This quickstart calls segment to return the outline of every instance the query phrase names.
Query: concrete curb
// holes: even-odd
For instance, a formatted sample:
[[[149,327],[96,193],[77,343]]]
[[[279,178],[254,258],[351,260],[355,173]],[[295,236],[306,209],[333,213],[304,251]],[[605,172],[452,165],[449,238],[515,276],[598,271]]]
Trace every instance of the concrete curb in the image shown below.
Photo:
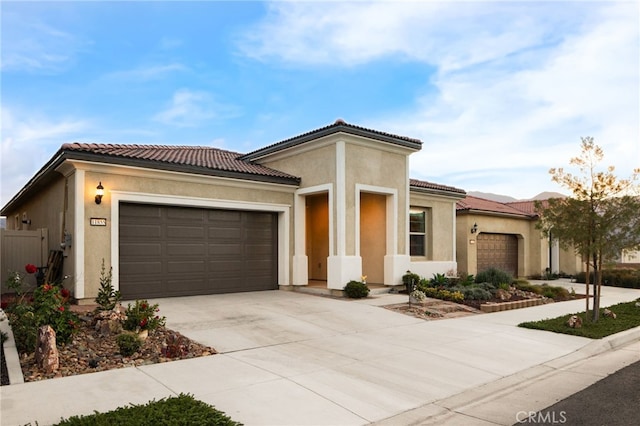
[[[0,330],[8,335],[8,340],[3,344],[4,350],[5,360],[8,372],[10,385],[25,383],[21,367],[13,333],[7,319],[5,319],[0,322]]]
[[[569,354],[486,384],[443,399],[434,401],[424,405],[392,417],[373,423],[379,426],[388,426],[400,424],[407,425],[445,424],[457,415],[464,416],[473,408],[499,400],[508,396],[519,388],[547,380],[556,375],[561,374],[569,368],[587,360],[610,351],[615,351],[640,340],[640,326],[604,338],[590,342],[581,348]],[[479,420],[466,417],[466,421]],[[570,395],[562,395],[561,400]]]

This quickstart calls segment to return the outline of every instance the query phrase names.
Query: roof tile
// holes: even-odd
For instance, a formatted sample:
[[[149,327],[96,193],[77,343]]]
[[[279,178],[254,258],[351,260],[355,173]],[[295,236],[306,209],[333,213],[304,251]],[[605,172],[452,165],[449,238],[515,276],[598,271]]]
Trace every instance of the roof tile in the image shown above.
[[[73,152],[84,152],[106,156],[165,163],[190,166],[209,169],[276,177],[298,179],[294,176],[252,162],[239,159],[242,154],[211,147],[195,146],[140,145],[136,144],[107,144],[85,143],[69,143],[62,146],[62,151]]]

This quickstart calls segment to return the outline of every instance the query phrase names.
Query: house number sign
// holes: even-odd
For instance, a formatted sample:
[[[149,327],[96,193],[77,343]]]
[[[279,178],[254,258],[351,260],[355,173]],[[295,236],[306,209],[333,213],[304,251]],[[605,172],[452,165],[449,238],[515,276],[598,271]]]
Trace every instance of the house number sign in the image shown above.
[[[107,219],[105,218],[90,218],[90,225],[93,226],[106,226],[107,224]]]

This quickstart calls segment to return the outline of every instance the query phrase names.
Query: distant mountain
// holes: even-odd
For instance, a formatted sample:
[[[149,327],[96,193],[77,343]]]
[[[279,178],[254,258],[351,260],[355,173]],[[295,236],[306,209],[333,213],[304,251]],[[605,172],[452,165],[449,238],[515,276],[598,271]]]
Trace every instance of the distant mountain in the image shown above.
[[[469,195],[502,203],[506,203],[520,201],[525,201],[544,200],[552,198],[563,198],[567,196],[561,193],[553,192],[543,192],[529,199],[522,199],[520,200],[510,196],[506,195],[496,194],[477,191],[468,191],[467,194]]]
[[[566,198],[567,196],[563,194],[555,192],[550,192],[546,191],[548,192],[543,192],[530,199],[531,200],[546,200],[552,198]]]
[[[478,191],[468,191],[467,194],[473,196],[480,198],[486,199],[503,203],[518,201],[516,198],[510,196],[491,193],[482,192]]]

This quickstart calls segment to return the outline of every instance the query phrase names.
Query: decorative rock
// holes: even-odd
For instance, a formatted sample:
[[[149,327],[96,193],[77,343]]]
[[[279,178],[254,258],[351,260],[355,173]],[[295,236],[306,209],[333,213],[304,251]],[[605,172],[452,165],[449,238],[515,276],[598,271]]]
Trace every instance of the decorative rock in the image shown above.
[[[496,297],[500,299],[502,301],[508,301],[511,299],[512,295],[509,291],[502,289],[498,289],[496,292]]]
[[[46,374],[56,372],[59,368],[59,358],[56,343],[56,334],[52,327],[48,325],[39,327],[38,332],[35,355],[36,363]]]
[[[604,315],[605,317],[609,317],[616,320],[617,316],[614,312],[610,310],[605,308],[604,311]]]
[[[579,316],[575,315],[574,315],[570,317],[567,323],[568,326],[572,328],[581,328],[582,326],[582,320]]]

